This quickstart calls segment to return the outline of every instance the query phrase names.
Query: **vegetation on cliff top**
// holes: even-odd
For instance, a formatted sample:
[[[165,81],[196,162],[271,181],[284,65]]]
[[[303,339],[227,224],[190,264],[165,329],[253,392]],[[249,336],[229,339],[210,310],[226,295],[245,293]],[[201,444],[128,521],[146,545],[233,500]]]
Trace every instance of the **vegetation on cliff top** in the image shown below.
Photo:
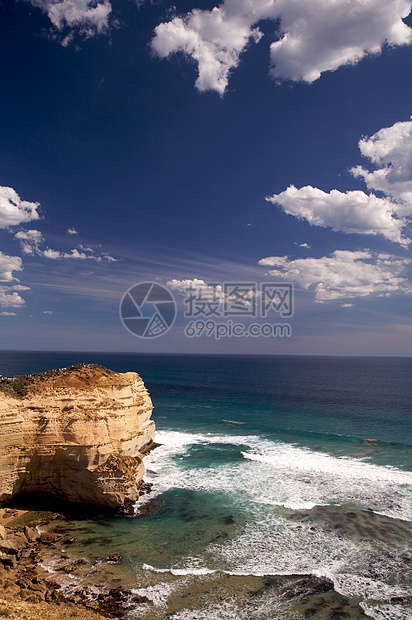
[[[47,386],[54,387],[87,387],[96,383],[103,377],[109,377],[115,375],[115,372],[98,364],[86,364],[80,363],[71,367],[49,370],[43,372],[25,375],[21,375],[12,377],[4,377],[0,376],[0,391],[12,397],[23,398],[30,393]]]

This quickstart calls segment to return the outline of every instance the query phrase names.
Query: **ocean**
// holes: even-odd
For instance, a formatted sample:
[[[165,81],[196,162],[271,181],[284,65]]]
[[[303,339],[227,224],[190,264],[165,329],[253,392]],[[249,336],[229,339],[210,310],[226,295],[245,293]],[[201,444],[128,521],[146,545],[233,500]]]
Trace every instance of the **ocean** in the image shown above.
[[[157,442],[162,445],[145,457],[146,479],[153,489],[136,504],[136,517],[75,518],[65,522],[66,542],[44,560],[52,574],[65,553],[78,560],[78,567],[65,575],[64,587],[68,590],[88,585],[91,593],[104,585],[129,589],[136,595],[126,616],[132,620],[288,620],[303,618],[373,618],[377,620],[407,620],[412,618],[412,358],[245,356],[146,355],[1,352],[0,373],[9,376],[68,366],[80,362],[97,362],[119,372],[136,371],[141,375],[153,399]],[[309,574],[332,581],[335,589],[298,595],[296,578],[307,588]]]

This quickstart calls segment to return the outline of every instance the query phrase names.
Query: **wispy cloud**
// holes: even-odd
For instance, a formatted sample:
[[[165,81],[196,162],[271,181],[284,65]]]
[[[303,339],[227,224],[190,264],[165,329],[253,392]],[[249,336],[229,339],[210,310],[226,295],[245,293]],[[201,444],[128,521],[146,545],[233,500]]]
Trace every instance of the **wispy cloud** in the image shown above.
[[[260,20],[271,20],[273,24],[273,41],[270,48],[270,73],[273,79],[313,82],[325,71],[335,70],[343,65],[356,63],[368,54],[379,54],[384,44],[399,45],[412,43],[411,31],[401,19],[409,14],[411,8],[409,0],[310,0],[226,0],[211,10],[194,9],[182,16],[175,16],[169,21],[157,25],[151,47],[159,57],[166,58],[179,51],[196,61],[198,68],[196,87],[201,91],[214,90],[223,95],[227,87],[231,71],[238,66],[241,55],[252,42],[259,42],[263,35],[259,27]]]
[[[79,249],[75,248],[68,252],[64,252],[48,248],[41,253],[46,258],[55,260],[58,259],[68,259],[89,260],[93,260],[99,262],[103,260],[110,262],[116,261],[118,260],[107,254],[102,253],[101,255],[98,255],[90,248]]]
[[[36,253],[39,254],[40,252],[39,245],[45,241],[41,232],[37,230],[29,230],[27,231],[20,231],[15,234],[15,238],[20,241],[21,247],[23,253],[32,255]]]
[[[111,262],[118,260],[104,252],[98,253],[92,248],[79,244],[77,248],[74,248],[69,251],[65,251],[55,250],[50,248],[42,249],[40,245],[44,244],[45,240],[41,232],[37,230],[29,230],[27,231],[20,231],[15,234],[15,238],[20,242],[23,254],[28,255],[35,255],[42,256],[49,259],[65,259],[94,260],[99,262],[103,260]]]

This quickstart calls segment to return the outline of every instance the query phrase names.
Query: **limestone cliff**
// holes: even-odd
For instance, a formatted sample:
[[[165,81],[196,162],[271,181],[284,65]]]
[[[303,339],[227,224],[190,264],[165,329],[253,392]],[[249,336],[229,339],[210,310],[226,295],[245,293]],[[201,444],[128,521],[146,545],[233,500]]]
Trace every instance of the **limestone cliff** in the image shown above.
[[[153,404],[140,376],[135,372],[117,373],[96,365],[79,365],[74,367],[0,381],[0,504],[22,493],[45,493],[70,502],[84,502],[108,508],[118,508],[136,501],[144,470],[140,451],[154,440],[155,423],[150,420]]]

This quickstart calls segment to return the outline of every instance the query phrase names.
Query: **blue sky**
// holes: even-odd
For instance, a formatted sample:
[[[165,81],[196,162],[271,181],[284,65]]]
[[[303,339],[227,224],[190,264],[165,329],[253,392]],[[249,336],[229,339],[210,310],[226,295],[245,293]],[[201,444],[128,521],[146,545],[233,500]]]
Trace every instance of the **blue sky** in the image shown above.
[[[402,0],[227,0],[221,2],[104,0],[94,4],[84,0],[14,0],[0,3],[2,97],[0,101],[0,323],[2,349],[163,352],[412,355],[411,298],[412,290],[411,235],[412,199],[412,22],[410,1]],[[185,337],[187,288],[194,282],[200,295],[210,292],[206,284],[276,282],[294,285],[294,315],[290,320],[291,338]],[[145,280],[167,285],[177,301],[177,320],[171,329],[159,338],[133,337],[120,322],[119,303],[127,289]]]

